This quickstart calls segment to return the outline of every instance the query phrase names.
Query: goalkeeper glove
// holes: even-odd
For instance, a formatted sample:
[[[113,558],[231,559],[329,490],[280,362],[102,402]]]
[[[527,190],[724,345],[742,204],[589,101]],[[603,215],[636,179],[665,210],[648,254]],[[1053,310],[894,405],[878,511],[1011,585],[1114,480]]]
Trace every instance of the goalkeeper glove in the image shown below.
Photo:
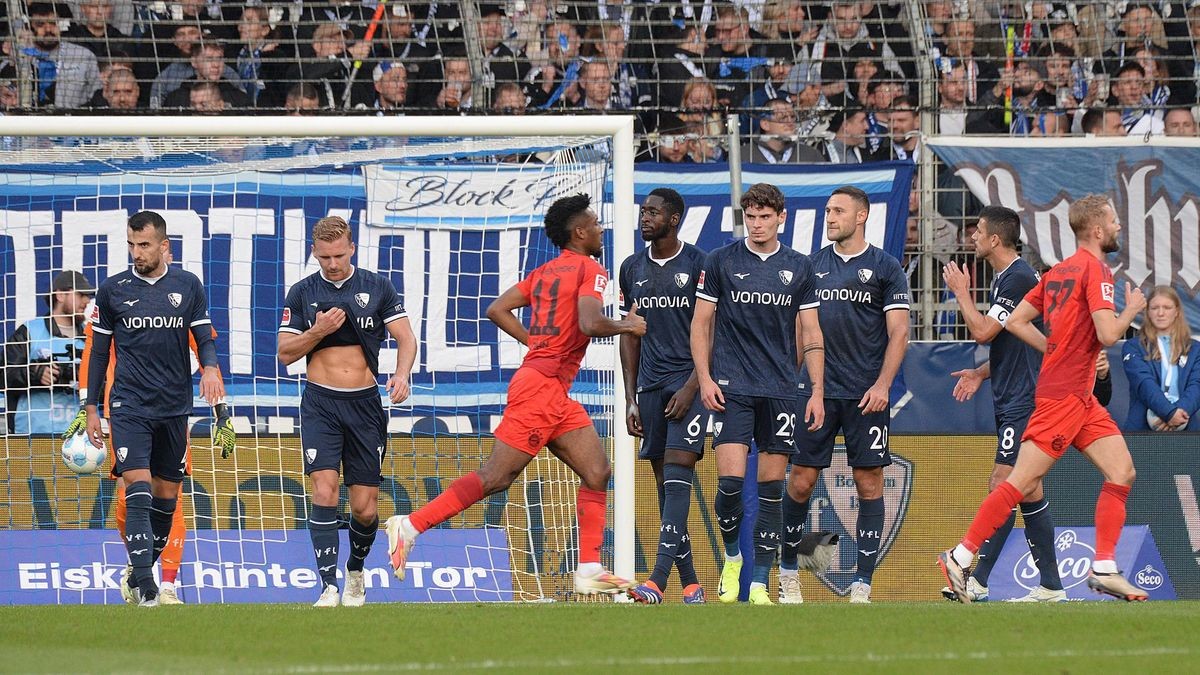
[[[219,403],[213,408],[216,420],[214,435],[214,444],[221,448],[221,457],[226,460],[235,450],[237,441],[237,436],[232,424],[231,416],[226,403]]]
[[[85,406],[81,406],[78,412],[62,435],[63,440],[68,439],[77,434],[85,432],[87,423],[87,414]]]

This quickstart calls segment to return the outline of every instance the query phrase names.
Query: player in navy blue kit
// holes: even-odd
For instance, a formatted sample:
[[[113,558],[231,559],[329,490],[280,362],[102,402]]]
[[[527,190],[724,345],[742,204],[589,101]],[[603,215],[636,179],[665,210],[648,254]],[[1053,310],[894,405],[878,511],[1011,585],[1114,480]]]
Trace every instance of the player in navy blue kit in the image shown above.
[[[1015,464],[1025,429],[1033,410],[1037,377],[1042,361],[1041,353],[1004,329],[1007,319],[1028,292],[1039,283],[1039,275],[1018,254],[1020,223],[1018,213],[1003,206],[989,206],[982,210],[973,239],[976,255],[986,260],[996,274],[991,289],[989,310],[985,316],[976,308],[966,268],[951,262],[944,267],[943,278],[956,298],[968,329],[978,344],[991,344],[988,362],[979,368],[957,371],[951,375],[960,378],[953,393],[959,401],[969,400],[985,377],[991,377],[998,439],[994,466],[989,483],[989,493],[1007,479]],[[1066,600],[1058,569],[1054,545],[1054,527],[1048,503],[1040,485],[1020,503],[1028,546],[1041,575],[1041,584],[1020,600],[1027,602],[1057,602]],[[988,577],[1015,522],[1016,508],[1009,518],[979,549],[978,560],[967,582],[967,590],[973,602],[988,601]],[[953,591],[948,588],[942,592],[948,599],[958,600]]]
[[[826,424],[818,430],[797,428],[796,450],[784,505],[784,538],[780,578],[780,603],[794,604],[802,601],[798,573],[797,552],[809,508],[809,500],[821,470],[831,465],[835,436],[842,431],[857,490],[859,508],[856,526],[857,574],[849,589],[851,603],[869,603],[871,578],[878,559],[884,521],[883,468],[892,462],[888,446],[889,412],[889,390],[907,351],[909,292],[905,273],[896,259],[865,240],[865,224],[870,210],[867,194],[854,186],[834,189],[825,209],[826,237],[834,243],[811,255],[822,330],[825,335],[825,386]],[[801,400],[811,396],[811,387],[819,380],[803,372],[800,387]]]
[[[749,598],[751,604],[772,604],[766,587],[780,539],[782,493],[788,457],[794,449],[794,428],[797,423],[798,343],[812,378],[812,395],[807,401],[802,422],[812,429],[821,428],[825,415],[822,401],[823,337],[817,318],[818,302],[809,258],[779,243],[778,229],[786,220],[784,197],[776,186],[760,183],[747,190],[741,199],[747,237],[710,253],[696,288],[697,301],[690,333],[692,355],[703,405],[714,412],[714,444],[719,479],[715,507],[726,552],[718,592],[721,602],[737,602],[743,560],[738,542],[743,510],[741,495],[750,443],[757,444],[759,512],[754,531],[755,563]]]
[[[678,569],[685,604],[704,603],[705,595],[694,568],[687,525],[695,463],[701,458],[710,414],[699,399],[697,381],[692,364],[689,335],[695,300],[695,289],[706,255],[698,248],[679,239],[678,231],[685,207],[682,197],[671,188],[656,188],[645,199],[640,210],[641,236],[649,244],[645,251],[629,256],[620,267],[620,312],[624,317],[635,303],[648,324],[645,336],[621,335],[620,350],[627,400],[627,426],[630,434],[642,438],[639,457],[650,461],[657,482],[661,525],[655,566],[648,581],[627,592],[636,602],[659,604],[672,566]]]
[[[127,237],[133,269],[105,279],[98,290],[92,320],[93,339],[86,400],[87,436],[98,448],[104,444],[97,406],[105,391],[104,383],[111,347],[115,348],[117,362],[108,405],[112,437],[121,444],[115,450],[114,474],[123,478],[126,486],[126,518],[125,541],[132,569],[130,584],[136,584],[138,605],[157,606],[159,592],[151,568],[168,543],[179,487],[185,475],[188,434],[187,417],[192,411],[193,393],[190,336],[194,339],[202,373],[199,393],[211,405],[217,406],[218,425],[229,423],[204,286],[194,274],[167,266],[170,247],[165,220],[157,213],[142,210],[128,220]]]
[[[365,604],[363,565],[378,532],[377,504],[382,462],[386,450],[387,416],[381,402],[376,378],[380,345],[390,335],[397,343],[397,365],[385,387],[391,403],[403,402],[410,394],[409,377],[416,356],[416,342],[400,296],[389,279],[351,264],[356,249],[348,223],[338,216],[320,219],[314,226],[312,252],[321,270],[297,282],[288,292],[278,333],[278,357],[285,366],[306,357],[306,383],[301,404],[301,438],[306,472],[312,480],[312,503],[308,526],[324,591],[314,606],[331,607],[339,605],[337,574],[339,539],[338,532],[339,470],[349,490],[351,517],[349,528],[350,553],[346,568],[346,589],[339,602],[349,607]]]

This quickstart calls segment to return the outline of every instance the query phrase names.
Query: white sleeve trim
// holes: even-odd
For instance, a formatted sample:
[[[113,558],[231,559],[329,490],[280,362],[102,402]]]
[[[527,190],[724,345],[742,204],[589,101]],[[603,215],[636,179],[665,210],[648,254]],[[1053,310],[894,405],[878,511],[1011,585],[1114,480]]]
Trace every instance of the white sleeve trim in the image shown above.
[[[906,310],[910,310],[910,305],[907,303],[897,303],[897,304],[884,305],[883,311],[887,312],[888,311],[901,309]]]
[[[189,323],[190,327],[194,327],[207,324],[212,324],[211,319],[206,318],[206,319],[199,320]]]
[[[403,318],[407,318],[408,316],[406,312],[402,312],[385,318],[383,321],[384,325],[386,325],[392,322]]]
[[[715,304],[718,302],[718,298],[711,296],[697,290],[696,296],[701,299],[711,302]]]
[[[283,332],[295,334],[301,334],[304,332],[297,329],[287,326],[280,326],[277,332]]]
[[[805,304],[799,306],[799,310],[803,310],[817,308],[821,305],[820,300],[811,303]]]
[[[1011,312],[1007,308],[997,304],[993,304],[986,315],[996,320],[1002,327],[1006,327],[1006,324]]]
[[[624,317],[628,315],[628,310],[620,309],[618,309],[618,312],[619,316]]]
[[[95,324],[93,324],[92,328],[94,332],[99,332],[108,335],[112,335],[113,331],[102,328]]]

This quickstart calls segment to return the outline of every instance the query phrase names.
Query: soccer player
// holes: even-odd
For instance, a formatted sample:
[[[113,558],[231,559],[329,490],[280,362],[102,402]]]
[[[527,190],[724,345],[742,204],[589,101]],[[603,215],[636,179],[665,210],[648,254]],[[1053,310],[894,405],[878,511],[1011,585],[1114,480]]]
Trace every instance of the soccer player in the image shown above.
[[[1003,328],[1020,301],[1038,282],[1038,274],[1017,253],[1020,231],[1019,215],[1004,206],[987,206],[981,212],[973,240],[976,255],[986,261],[996,273],[991,289],[991,307],[985,315],[976,308],[967,269],[951,262],[943,268],[943,279],[956,298],[968,329],[977,343],[991,345],[987,365],[981,369],[966,369],[952,374],[960,379],[954,391],[956,399],[967,400],[985,375],[991,378],[998,440],[994,466],[989,482],[989,490],[993,490],[1008,477],[1016,463],[1019,443],[1033,410],[1037,373],[1041,366],[1042,354]],[[1054,544],[1054,525],[1040,480],[1020,505],[1027,543],[1041,577],[1040,585],[1018,601],[1033,602],[1058,602],[1067,600],[1058,570]],[[973,602],[987,601],[989,575],[1014,525],[1016,514],[1015,508],[1002,526],[980,547],[979,560],[966,583]],[[947,589],[950,599],[957,598]]]
[[[98,409],[111,347],[115,347],[116,365],[113,374],[108,412],[113,440],[117,441],[113,473],[125,481],[127,513],[124,538],[133,570],[129,580],[137,586],[136,597],[140,606],[157,606],[159,590],[152,574],[152,566],[167,545],[187,461],[188,416],[192,409],[192,372],[189,336],[194,339],[201,368],[200,395],[211,405],[223,405],[224,394],[203,284],[193,273],[168,267],[169,247],[165,220],[155,212],[142,210],[128,220],[127,236],[133,269],[105,279],[98,290],[93,317],[93,338],[86,400],[86,434],[97,448],[104,444]]]
[[[307,381],[301,401],[301,438],[306,472],[312,482],[309,530],[323,589],[314,607],[361,606],[365,603],[364,563],[378,532],[378,491],[387,441],[387,415],[380,401],[377,379],[379,346],[390,335],[397,343],[397,364],[385,387],[392,404],[404,401],[410,394],[409,378],[416,354],[416,341],[400,296],[388,278],[352,264],[356,249],[348,223],[338,215],[319,219],[312,229],[312,253],[321,270],[300,280],[288,291],[278,332],[278,359],[287,366],[305,357]],[[339,547],[339,470],[348,489],[351,514],[349,526],[350,554],[346,565],[345,590],[339,601],[337,574]]]
[[[826,425],[817,429],[796,429],[796,448],[783,509],[785,526],[780,575],[780,602],[788,605],[802,602],[797,556],[812,493],[821,471],[831,465],[835,436],[842,431],[857,492],[858,510],[856,527],[857,571],[848,591],[851,603],[868,603],[884,527],[883,468],[891,464],[889,445],[889,390],[904,358],[909,327],[909,291],[906,277],[898,260],[864,239],[870,203],[865,191],[846,185],[833,190],[825,208],[826,236],[832,243],[811,256],[817,296],[820,301],[819,319],[825,335],[825,381]],[[811,372],[801,373],[800,400],[818,395],[813,390],[820,382]]]
[[[547,210],[544,219],[546,235],[562,254],[536,269],[490,304],[486,316],[506,333],[530,348],[508,386],[507,405],[488,458],[478,470],[456,479],[444,492],[410,515],[395,515],[386,522],[392,568],[397,579],[405,579],[407,562],[418,535],[452,517],[491,494],[506,490],[544,445],[582,479],[576,500],[579,538],[579,567],[573,576],[576,594],[614,593],[630,589],[634,584],[603,569],[599,552],[603,537],[610,464],[588,413],[567,395],[591,338],[630,334],[640,337],[646,333],[646,324],[634,304],[622,321],[603,316],[603,296],[609,280],[605,269],[592,259],[603,252],[603,230],[585,193],[557,199]],[[527,305],[533,307],[528,330],[512,312]]]
[[[818,317],[812,265],[809,258],[780,243],[777,232],[787,216],[783,194],[774,185],[759,183],[746,190],[741,199],[747,237],[710,253],[697,284],[697,302],[690,332],[691,350],[703,405],[714,412],[714,444],[719,478],[715,506],[725,551],[718,592],[721,603],[737,602],[743,560],[739,546],[743,486],[750,442],[757,443],[759,509],[754,531],[754,568],[748,601],[757,605],[773,605],[766,588],[780,538],[782,494],[788,456],[793,452],[799,376],[797,345],[802,345],[804,360],[812,376],[814,395],[808,399],[802,422],[817,430],[825,420],[822,396],[823,339]]]
[[[627,397],[627,426],[630,434],[642,438],[639,457],[649,460],[656,479],[661,523],[655,567],[647,581],[628,592],[636,602],[659,604],[672,566],[678,569],[685,604],[703,603],[706,595],[696,576],[687,527],[694,467],[703,454],[709,414],[697,396],[698,384],[691,360],[689,333],[694,307],[695,286],[705,261],[704,251],[679,239],[678,230],[685,206],[682,197],[672,188],[656,188],[644,200],[640,214],[642,240],[650,243],[644,252],[630,255],[620,268],[620,310],[623,315],[636,303],[648,325],[645,338],[625,334],[620,337],[620,352]]]
[[[1022,445],[1012,472],[985,498],[961,543],[939,555],[938,562],[949,586],[964,604],[972,600],[966,585],[974,555],[1007,519],[1014,506],[1034,493],[1046,473],[1072,444],[1099,469],[1104,479],[1095,510],[1096,547],[1089,588],[1128,601],[1148,599],[1145,592],[1129,583],[1116,567],[1115,550],[1125,519],[1125,503],[1135,476],[1132,458],[1115,422],[1093,395],[1097,352],[1119,340],[1146,304],[1145,294],[1126,283],[1126,306],[1120,314],[1115,312],[1113,274],[1103,260],[1105,254],[1118,251],[1120,224],[1107,197],[1089,194],[1071,204],[1068,216],[1078,247],[1075,253],[1049,270],[1009,316],[1006,329],[1045,354],[1037,385],[1034,411],[1022,438]],[[1041,333],[1032,322],[1041,314],[1048,334]]]

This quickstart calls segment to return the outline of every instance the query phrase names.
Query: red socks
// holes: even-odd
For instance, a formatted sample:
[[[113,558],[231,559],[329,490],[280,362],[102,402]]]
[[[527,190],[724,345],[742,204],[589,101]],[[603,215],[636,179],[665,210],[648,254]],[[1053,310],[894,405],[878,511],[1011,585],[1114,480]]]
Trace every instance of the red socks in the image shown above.
[[[581,486],[578,490],[577,497],[577,513],[579,537],[579,563],[600,563],[600,548],[603,540],[606,518],[606,492],[592,490]]]
[[[1126,501],[1131,488],[1109,482],[1104,482],[1097,501],[1095,513],[1096,551],[1095,560],[1115,560],[1115,548],[1126,518]]]
[[[411,524],[421,533],[453,517],[483,499],[484,493],[482,482],[474,471],[454,481],[442,494],[441,494],[409,516]]]
[[[985,498],[961,543],[966,549],[973,553],[977,552],[982,544],[1005,522],[1022,497],[1022,493],[1009,482],[1003,482]]]

